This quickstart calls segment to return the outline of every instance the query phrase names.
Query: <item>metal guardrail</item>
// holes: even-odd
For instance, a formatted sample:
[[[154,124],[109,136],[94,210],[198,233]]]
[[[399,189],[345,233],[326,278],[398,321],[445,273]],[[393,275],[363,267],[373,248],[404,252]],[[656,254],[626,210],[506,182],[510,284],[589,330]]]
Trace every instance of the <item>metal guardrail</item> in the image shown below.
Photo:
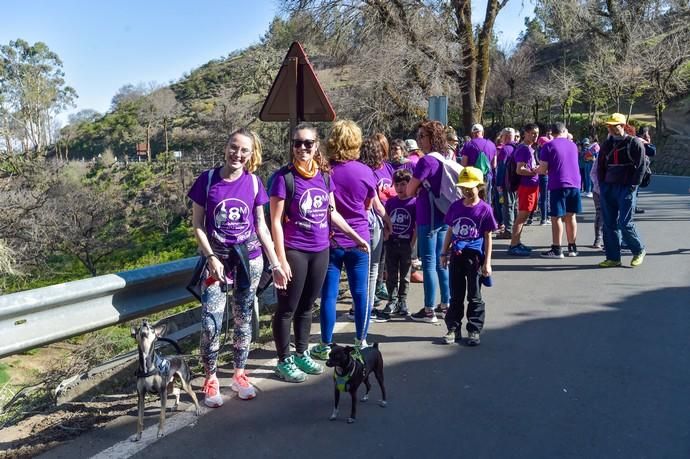
[[[138,318],[188,302],[194,298],[185,288],[191,276],[198,257],[184,259],[129,271],[81,280],[0,296],[0,358],[71,337]]]

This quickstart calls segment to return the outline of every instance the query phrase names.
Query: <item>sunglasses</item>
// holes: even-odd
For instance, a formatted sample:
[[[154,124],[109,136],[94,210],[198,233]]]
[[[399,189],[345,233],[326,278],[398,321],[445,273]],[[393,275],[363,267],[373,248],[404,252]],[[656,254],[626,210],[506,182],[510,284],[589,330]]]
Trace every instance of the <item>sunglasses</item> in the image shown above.
[[[312,148],[314,146],[315,142],[314,140],[309,139],[305,140],[293,139],[292,144],[294,148],[300,148],[303,146],[308,149]]]

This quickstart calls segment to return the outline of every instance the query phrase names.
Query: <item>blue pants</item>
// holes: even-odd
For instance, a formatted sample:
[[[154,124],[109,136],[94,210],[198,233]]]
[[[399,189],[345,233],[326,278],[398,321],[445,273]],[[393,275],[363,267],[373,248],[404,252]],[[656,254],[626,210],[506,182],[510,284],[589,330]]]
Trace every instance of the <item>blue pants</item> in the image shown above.
[[[362,251],[357,248],[346,248],[330,248],[329,263],[321,294],[320,322],[321,326],[321,342],[326,343],[331,343],[333,339],[333,331],[336,319],[336,307],[341,271],[344,263],[352,298],[355,316],[356,336],[360,340],[365,338],[365,332],[369,318],[368,304],[369,282],[369,271],[370,265],[369,254]]]
[[[549,212],[550,193],[548,189],[548,175],[539,175],[539,189],[538,204],[540,209],[540,213],[541,221],[547,220]]]
[[[636,206],[636,186],[600,183],[601,198],[601,211],[603,219],[603,238],[605,249],[606,259],[616,261],[621,260],[620,246],[621,238],[635,256],[639,254],[645,249],[636,229],[633,220],[634,210]]]
[[[417,225],[417,242],[422,268],[424,279],[423,285],[424,291],[424,306],[427,308],[434,308],[436,299],[436,289],[440,286],[441,298],[441,303],[448,304],[450,300],[449,279],[448,269],[441,267],[440,256],[448,227],[445,223],[432,229],[431,225]]]
[[[594,163],[593,161],[589,161],[584,163],[584,174],[583,178],[584,180],[584,192],[588,193],[592,192],[592,188],[593,189],[591,176],[590,174]]]

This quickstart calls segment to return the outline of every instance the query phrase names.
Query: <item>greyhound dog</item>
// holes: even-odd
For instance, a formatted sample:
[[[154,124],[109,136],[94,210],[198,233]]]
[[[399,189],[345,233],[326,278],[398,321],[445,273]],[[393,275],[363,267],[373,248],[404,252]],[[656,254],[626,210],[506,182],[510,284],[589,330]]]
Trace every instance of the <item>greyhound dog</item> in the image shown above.
[[[154,393],[159,395],[161,402],[160,420],[157,435],[162,438],[168,392],[171,388],[176,400],[173,409],[177,409],[179,402],[180,393],[179,388],[173,386],[173,380],[176,375],[181,386],[192,399],[196,407],[196,416],[200,414],[199,403],[190,383],[191,379],[191,372],[188,365],[181,357],[173,356],[168,358],[162,357],[156,352],[155,346],[156,340],[165,333],[167,326],[163,325],[152,327],[145,319],[139,328],[132,327],[131,331],[132,337],[137,341],[139,357],[139,367],[137,373],[138,415],[137,432],[132,441],[139,441],[142,435],[145,398],[146,393]]]

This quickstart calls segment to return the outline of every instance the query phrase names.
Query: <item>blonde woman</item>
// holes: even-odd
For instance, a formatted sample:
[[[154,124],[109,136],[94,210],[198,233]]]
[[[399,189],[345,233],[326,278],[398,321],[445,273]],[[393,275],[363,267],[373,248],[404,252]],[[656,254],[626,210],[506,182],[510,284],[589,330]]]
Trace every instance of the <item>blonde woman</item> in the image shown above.
[[[252,173],[261,165],[261,142],[256,134],[246,129],[240,129],[231,133],[225,147],[225,164],[221,167],[203,172],[196,180],[188,194],[193,203],[193,229],[200,250],[208,259],[202,298],[202,326],[200,344],[206,378],[203,389],[207,406],[215,408],[223,404],[217,377],[217,360],[220,344],[219,340],[225,307],[227,288],[234,288],[233,316],[234,320],[234,371],[231,387],[244,400],[256,397],[256,392],[246,375],[245,370],[251,339],[251,322],[255,291],[263,269],[262,246],[270,262],[276,287],[281,289],[286,287],[286,275],[275,252],[273,243],[264,219],[263,205],[269,201],[266,191],[259,178]]]
[[[370,242],[370,235],[368,217],[368,209],[374,202],[379,210],[383,207],[378,199],[375,175],[370,168],[358,161],[362,142],[362,133],[357,124],[349,120],[342,120],[335,123],[327,141],[327,155],[330,161],[331,171],[331,179],[335,188],[334,194],[336,209],[354,231],[365,241]],[[369,318],[368,295],[370,257],[368,244],[364,246],[358,245],[349,235],[335,227],[333,241],[329,254],[329,263],[321,294],[321,343],[312,349],[311,355],[325,360],[328,356],[333,338],[333,331],[336,319],[336,305],[341,269],[345,266],[353,302],[356,337],[355,344],[359,346],[367,345],[364,341]]]

